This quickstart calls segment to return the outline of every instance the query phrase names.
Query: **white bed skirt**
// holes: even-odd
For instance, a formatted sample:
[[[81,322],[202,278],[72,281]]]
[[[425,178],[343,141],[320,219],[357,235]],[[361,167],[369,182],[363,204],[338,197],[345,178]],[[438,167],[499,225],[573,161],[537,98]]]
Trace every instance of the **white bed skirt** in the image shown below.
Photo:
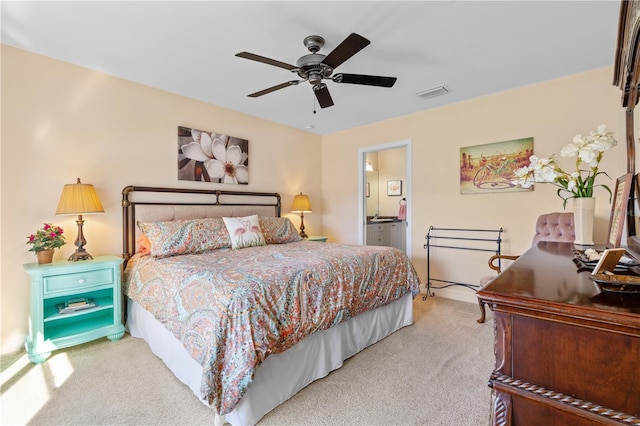
[[[254,380],[235,409],[223,418],[234,426],[256,424],[264,415],[288,399],[314,380],[324,377],[332,371],[342,366],[344,360],[399,329],[412,323],[412,295],[409,293],[393,303],[359,315],[335,326],[307,337],[293,347],[283,353],[270,355],[257,369]],[[149,312],[128,298],[128,312],[127,327],[132,336],[142,338],[148,343],[153,353],[163,360],[176,377],[188,386],[201,401],[206,404],[201,395],[202,367],[188,355],[181,343],[159,322]],[[216,424],[222,420],[218,418]]]

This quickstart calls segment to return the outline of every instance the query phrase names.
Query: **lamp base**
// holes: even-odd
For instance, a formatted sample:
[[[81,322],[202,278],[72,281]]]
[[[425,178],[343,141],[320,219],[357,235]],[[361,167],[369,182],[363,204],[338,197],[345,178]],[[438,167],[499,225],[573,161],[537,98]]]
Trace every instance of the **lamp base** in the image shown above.
[[[304,221],[304,214],[302,213],[299,215],[301,216],[301,220],[300,231],[299,233],[302,238],[308,238],[308,235],[305,233],[304,228],[305,230]]]
[[[68,261],[74,261],[72,262],[83,260],[93,260],[93,257],[87,252],[86,252],[83,247],[82,249],[78,248],[68,259]]]
[[[77,247],[75,252],[68,258],[68,262],[69,261],[92,260],[93,258],[84,248],[86,241],[83,234],[83,227],[84,221],[82,215],[78,215],[78,219],[76,221],[78,228],[78,235],[74,243],[75,246]]]

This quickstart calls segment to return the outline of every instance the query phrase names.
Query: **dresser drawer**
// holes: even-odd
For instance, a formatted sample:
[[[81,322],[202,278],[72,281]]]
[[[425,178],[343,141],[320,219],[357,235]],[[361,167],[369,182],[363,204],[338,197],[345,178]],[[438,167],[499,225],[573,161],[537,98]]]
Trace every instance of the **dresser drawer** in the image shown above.
[[[70,290],[79,290],[113,284],[114,280],[113,272],[113,268],[102,269],[73,273],[50,276],[45,276],[43,280],[43,289],[44,295],[48,295],[63,292]]]

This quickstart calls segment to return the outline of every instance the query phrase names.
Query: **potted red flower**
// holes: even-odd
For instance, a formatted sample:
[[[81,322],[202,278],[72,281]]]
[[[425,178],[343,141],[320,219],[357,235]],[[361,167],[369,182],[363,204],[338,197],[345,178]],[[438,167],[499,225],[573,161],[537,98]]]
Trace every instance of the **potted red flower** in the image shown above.
[[[38,259],[38,263],[51,263],[53,257],[54,249],[62,247],[65,243],[65,238],[63,235],[63,229],[57,226],[51,224],[45,223],[43,227],[27,237],[28,239],[27,243],[33,246],[28,250],[35,252]]]

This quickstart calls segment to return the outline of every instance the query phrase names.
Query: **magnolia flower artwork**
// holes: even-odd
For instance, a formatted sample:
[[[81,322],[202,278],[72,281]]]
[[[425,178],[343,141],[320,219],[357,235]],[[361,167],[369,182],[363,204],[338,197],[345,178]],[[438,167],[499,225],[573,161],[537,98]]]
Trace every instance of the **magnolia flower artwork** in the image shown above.
[[[248,184],[249,179],[248,158],[248,140],[216,133],[179,126],[178,131],[178,179],[183,180],[233,184]]]
[[[607,131],[605,124],[600,124],[596,131],[592,131],[586,136],[579,134],[574,137],[571,143],[562,148],[559,155],[554,153],[548,157],[538,157],[534,155],[530,156],[530,166],[519,168],[515,173],[518,178],[513,183],[524,188],[529,188],[535,183],[550,183],[557,187],[557,194],[563,201],[563,206],[566,207],[568,199],[593,197],[593,191],[595,187],[600,187],[609,192],[610,198],[612,193],[609,187],[603,184],[595,185],[595,179],[602,174],[608,177],[606,173],[599,170],[599,165],[605,152],[618,144],[611,131]],[[559,162],[561,158],[574,159],[570,169],[564,169]]]

